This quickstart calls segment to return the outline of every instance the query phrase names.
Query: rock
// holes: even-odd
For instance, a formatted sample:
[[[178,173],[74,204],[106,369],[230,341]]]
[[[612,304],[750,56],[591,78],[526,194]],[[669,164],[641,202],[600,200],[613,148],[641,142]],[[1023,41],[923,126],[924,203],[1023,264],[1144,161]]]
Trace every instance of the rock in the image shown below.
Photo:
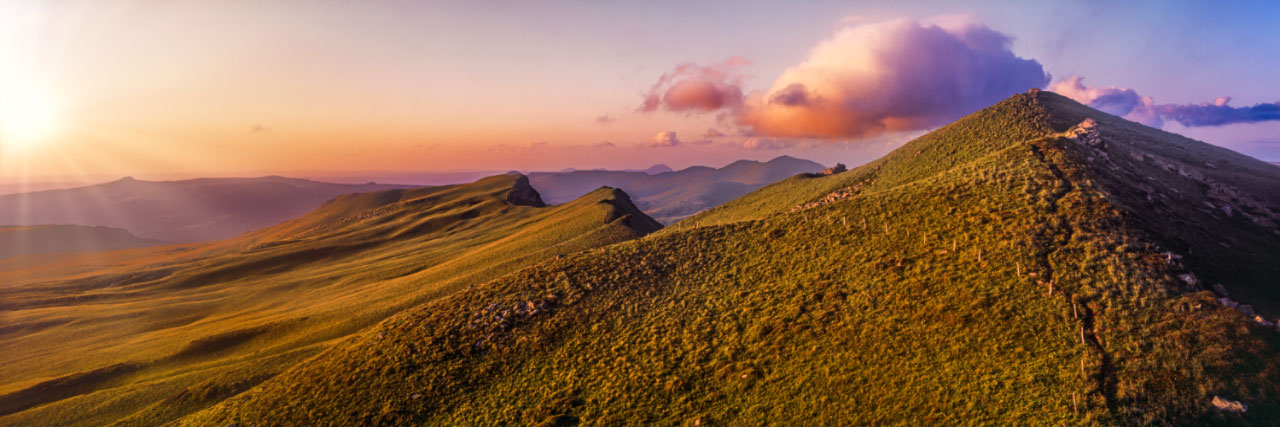
[[[829,168],[824,169],[821,173],[823,175],[831,175],[847,171],[847,167],[842,163],[838,163],[834,166]]]
[[[1097,122],[1091,118],[1087,118],[1071,129],[1067,131],[1068,135],[1067,138],[1093,148],[1102,148],[1104,145],[1099,132]]]
[[[1219,298],[1219,301],[1223,306],[1228,308],[1235,309],[1238,305],[1235,301],[1231,300],[1228,298]]]
[[[1227,298],[1229,297],[1228,293],[1226,289],[1223,285],[1219,283],[1220,284],[1214,284],[1212,287],[1213,292],[1219,296],[1223,298]]]
[[[1192,274],[1182,274],[1177,276],[1180,280],[1184,282],[1188,287],[1194,287],[1199,284],[1198,279]]]
[[[1266,319],[1259,315],[1255,315],[1254,317],[1254,321],[1264,326],[1271,327],[1277,326],[1276,325],[1276,324]]]
[[[1236,311],[1239,311],[1247,316],[1251,316],[1255,315],[1255,313],[1250,305],[1245,304],[1241,304],[1236,307]]]
[[[1212,405],[1219,410],[1229,412],[1243,413],[1247,411],[1247,406],[1240,402],[1222,398],[1219,396],[1213,396]]]

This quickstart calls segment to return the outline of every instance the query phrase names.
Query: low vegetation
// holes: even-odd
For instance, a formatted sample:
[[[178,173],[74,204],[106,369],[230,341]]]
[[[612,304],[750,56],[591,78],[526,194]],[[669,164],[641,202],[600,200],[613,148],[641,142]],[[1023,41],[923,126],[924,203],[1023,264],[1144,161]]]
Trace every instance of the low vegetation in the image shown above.
[[[523,269],[404,312],[243,393],[181,420],[186,425],[307,423],[380,425],[863,424],[997,424],[1020,425],[1165,424],[1269,424],[1280,414],[1280,331],[1224,305],[1206,288],[1217,281],[1273,319],[1280,302],[1270,295],[1275,265],[1217,263],[1222,256],[1255,261],[1280,251],[1275,225],[1251,219],[1277,208],[1278,171],[1248,158],[1114,118],[1045,91],[1016,96],[908,144],[882,160],[838,175],[791,178],[650,236]],[[1190,201],[1211,197],[1205,180],[1245,190],[1259,205],[1221,215]],[[1062,133],[1087,118],[1097,119],[1105,146],[1091,146]],[[1129,164],[1137,151],[1173,161],[1173,169]],[[1164,222],[1200,220],[1204,230],[1188,232]],[[1216,410],[1213,401],[1242,402],[1246,413]],[[1153,207],[1145,194],[1169,199]]]
[[[638,237],[661,227],[631,205],[626,193],[604,187],[562,206],[544,207],[523,176],[505,174],[471,184],[344,195],[299,219],[223,242],[79,256],[31,264],[0,264],[0,323],[0,425],[155,425],[168,422],[242,392],[390,315],[537,263]],[[78,268],[81,262],[91,262],[99,268]]]

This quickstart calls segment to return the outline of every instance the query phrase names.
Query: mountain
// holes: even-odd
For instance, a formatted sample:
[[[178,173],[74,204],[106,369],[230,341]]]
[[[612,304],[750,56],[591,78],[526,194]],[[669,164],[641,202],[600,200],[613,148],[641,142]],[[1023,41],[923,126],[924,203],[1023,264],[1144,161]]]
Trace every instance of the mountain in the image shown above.
[[[162,244],[157,241],[141,239],[122,229],[72,225],[40,225],[38,226],[18,226],[0,227],[0,259],[21,255],[49,254],[106,251],[138,248]]]
[[[688,216],[739,197],[765,185],[802,173],[814,173],[824,169],[819,163],[783,156],[766,162],[740,160],[719,169],[697,166],[677,171],[657,172],[666,165],[656,165],[645,172],[629,171],[580,170],[569,172],[531,173],[529,176],[533,186],[541,191],[548,203],[563,203],[601,186],[607,186],[619,188],[631,195],[639,207],[654,218],[665,224],[671,224]]]
[[[304,214],[327,200],[342,194],[404,188],[410,186],[367,184],[334,184],[273,176],[260,178],[213,178],[176,181],[147,181],[125,178],[108,183],[78,188],[6,195],[0,197],[0,225],[19,225],[71,224],[122,228],[141,238],[171,242],[209,241],[233,237],[247,231],[267,227]]]
[[[674,172],[674,170],[668,166],[664,164],[656,164],[642,171],[648,174],[653,175],[670,172]]]
[[[794,176],[638,240],[535,265],[405,311],[232,398],[180,420],[179,425],[266,425],[279,423],[412,425],[745,424],[1271,425],[1280,413],[1280,336],[1273,322],[1280,313],[1280,236],[1280,170],[1255,159],[1105,114],[1048,91],[1031,91],[1008,99],[912,141],[878,161],[840,174]]]
[[[393,314],[529,266],[642,236],[662,226],[643,214],[618,189],[600,188],[566,204],[547,207],[523,175],[500,175],[465,184],[342,195],[297,219],[225,241],[100,254],[101,260],[80,256],[19,266],[0,261],[0,425],[158,425],[193,412],[241,392],[319,353]],[[52,276],[52,271],[62,271],[67,277]]]

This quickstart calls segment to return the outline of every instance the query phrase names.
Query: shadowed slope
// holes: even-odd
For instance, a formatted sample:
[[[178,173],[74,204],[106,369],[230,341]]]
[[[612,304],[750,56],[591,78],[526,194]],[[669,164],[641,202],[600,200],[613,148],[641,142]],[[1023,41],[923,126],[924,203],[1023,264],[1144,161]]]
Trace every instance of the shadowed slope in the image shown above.
[[[144,258],[106,274],[1,287],[0,372],[0,424],[36,425],[159,424],[227,398],[330,346],[342,338],[399,311],[546,260],[638,237],[655,229],[656,224],[637,210],[619,190],[602,188],[564,205],[546,208],[524,176],[504,174],[468,184],[341,196],[303,217],[226,242],[204,255],[151,264]]]
[[[289,422],[414,425],[763,423],[768,424],[1007,424],[1011,425],[1269,423],[1280,414],[1280,332],[1227,307],[1183,277],[1221,275],[1228,289],[1254,290],[1257,305],[1274,306],[1260,280],[1273,266],[1237,262],[1199,270],[1211,260],[1189,249],[1181,261],[1165,253],[1168,236],[1158,225],[1168,218],[1194,219],[1232,245],[1213,249],[1245,258],[1277,253],[1274,225],[1209,212],[1183,202],[1210,195],[1169,174],[1134,181],[1152,170],[1119,161],[1135,149],[1185,154],[1220,166],[1203,177],[1233,183],[1261,206],[1247,209],[1256,217],[1277,205],[1272,174],[1250,159],[1103,115],[1052,93],[1035,92],[1014,97],[916,140],[875,163],[831,177],[789,179],[648,237],[526,269],[407,312],[239,396],[183,420],[188,425]],[[1102,145],[1063,133],[1083,120],[1082,114],[1098,120]],[[1213,409],[1214,398],[1244,402],[1249,411],[1241,415]],[[1145,206],[1139,184],[1156,185],[1151,200],[1166,196],[1171,202]],[[1221,161],[1258,175],[1237,182]]]
[[[259,178],[212,178],[177,181],[146,181],[126,178],[108,183],[78,188],[6,195],[0,196],[0,225],[72,224],[121,228],[143,238],[171,242],[207,241],[234,237],[244,232],[274,225],[306,213],[330,198],[347,193],[379,191],[409,186],[366,184],[360,185],[327,183],[271,176]]]
[[[138,238],[124,230],[111,228],[70,225],[42,225],[30,226],[0,227],[0,259],[21,255],[53,254],[62,253],[107,251],[160,245],[161,242]]]

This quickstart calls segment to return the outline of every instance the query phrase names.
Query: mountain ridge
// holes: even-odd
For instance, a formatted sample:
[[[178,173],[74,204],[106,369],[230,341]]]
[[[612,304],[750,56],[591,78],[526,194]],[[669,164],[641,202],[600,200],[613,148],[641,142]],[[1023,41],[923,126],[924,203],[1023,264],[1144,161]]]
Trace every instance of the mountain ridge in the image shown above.
[[[1202,279],[1219,280],[1274,319],[1277,300],[1264,279],[1275,276],[1274,266],[1255,262],[1278,250],[1273,227],[1201,205],[1213,187],[1194,173],[1246,191],[1266,210],[1279,203],[1277,173],[1252,159],[1110,116],[1043,90],[1014,96],[907,144],[879,161],[836,175],[792,177],[641,239],[525,269],[390,318],[364,334],[237,396],[181,421],[185,424],[269,422],[301,417],[317,421],[389,424],[728,423],[744,420],[785,423],[1231,424],[1266,425],[1276,414],[1280,336],[1275,328],[1220,300]],[[1172,168],[1130,154],[1154,150],[1177,162]],[[1087,119],[1096,120],[1100,145],[1078,132]],[[1171,234],[1170,228],[1195,220],[1204,227]],[[1239,256],[1243,261],[1213,267],[1217,256]],[[1224,171],[1226,164],[1263,177]],[[355,374],[373,367],[395,374]],[[1237,403],[1245,412],[1222,410]]]
[[[134,250],[103,261],[110,266],[67,279],[18,280],[0,290],[0,310],[7,320],[0,330],[0,378],[0,424],[100,425],[114,422],[160,425],[242,391],[396,312],[535,264],[642,236],[656,226],[617,189],[601,188],[563,205],[543,206],[523,175],[506,175],[484,178],[474,183],[343,195],[299,218],[226,241],[187,245],[177,253],[166,247]],[[29,276],[0,262],[0,278]]]

